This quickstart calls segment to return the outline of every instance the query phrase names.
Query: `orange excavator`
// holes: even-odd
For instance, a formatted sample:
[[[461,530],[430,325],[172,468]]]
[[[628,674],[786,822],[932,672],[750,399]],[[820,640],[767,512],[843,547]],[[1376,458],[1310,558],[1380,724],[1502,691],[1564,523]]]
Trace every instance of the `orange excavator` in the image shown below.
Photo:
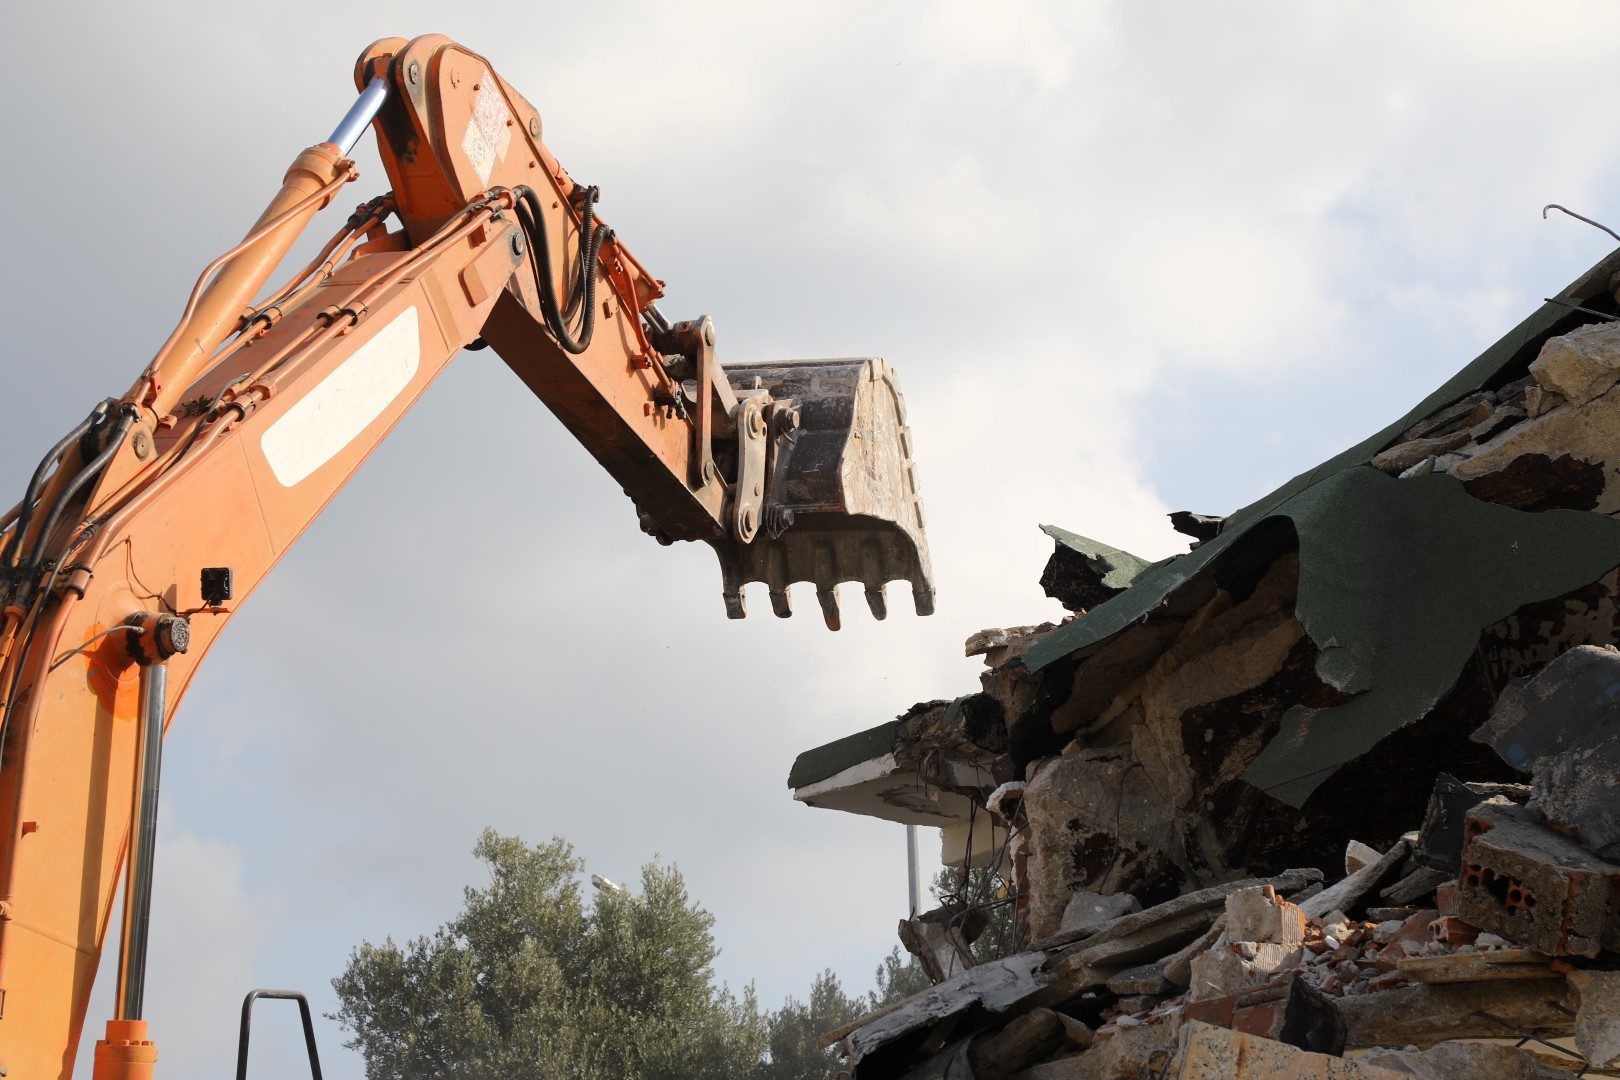
[[[70,1076],[97,966],[115,909],[122,913],[115,1014],[94,1053],[97,1080],[151,1077],[157,1054],[142,1014],[162,738],[199,663],[236,609],[460,349],[492,348],[625,489],[645,531],[663,543],[703,540],[719,554],[727,615],[742,618],[744,585],[764,581],[777,616],[791,615],[789,585],[812,581],[827,625],[839,626],[838,585],[858,581],[876,618],[886,615],[885,583],[909,581],[918,614],[931,613],[934,593],[904,407],[893,372],[878,358],[720,366],[710,319],[668,322],[654,305],[664,289],[597,214],[598,189],[575,182],[541,142],[541,116],[480,57],[442,36],[377,41],[357,61],[358,99],[329,139],[302,152],[247,237],[205,269],[172,334],[124,396],[103,401],[46,453],[0,531],[0,1076],[33,1079]],[[311,218],[357,176],[347,155],[367,127],[374,127],[392,192],[361,204],[315,258],[279,287],[265,286]]]

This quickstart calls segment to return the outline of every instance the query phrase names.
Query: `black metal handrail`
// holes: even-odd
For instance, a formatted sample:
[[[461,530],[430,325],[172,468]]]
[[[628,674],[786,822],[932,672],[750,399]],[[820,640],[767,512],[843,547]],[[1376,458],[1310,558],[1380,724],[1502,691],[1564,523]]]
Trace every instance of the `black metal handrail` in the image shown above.
[[[253,1006],[257,999],[294,1000],[298,1003],[313,1080],[322,1080],[309,1003],[305,995],[298,991],[267,989],[256,989],[248,993],[243,1002],[240,1028],[236,1080],[246,1080],[246,1075]]]

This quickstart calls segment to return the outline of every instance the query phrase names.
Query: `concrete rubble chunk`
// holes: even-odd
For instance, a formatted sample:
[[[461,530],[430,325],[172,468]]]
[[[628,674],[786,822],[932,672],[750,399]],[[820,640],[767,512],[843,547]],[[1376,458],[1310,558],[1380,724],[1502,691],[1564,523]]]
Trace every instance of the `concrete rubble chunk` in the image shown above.
[[[1310,1052],[1276,1041],[1190,1020],[1182,1026],[1176,1052],[1165,1075],[1181,1080],[1398,1080],[1401,1074],[1345,1058]]]
[[[1396,843],[1375,863],[1366,866],[1307,900],[1300,907],[1308,917],[1318,918],[1336,910],[1350,911],[1367,895],[1374,892],[1399,866],[1408,853],[1409,845],[1404,839]]]
[[[1545,1065],[1530,1054],[1510,1046],[1479,1043],[1444,1043],[1422,1051],[1375,1048],[1359,1058],[1364,1063],[1386,1069],[1403,1076],[1418,1077],[1422,1080],[1567,1080],[1569,1073]]]
[[[1596,956],[1606,941],[1615,939],[1615,905],[1620,896],[1620,866],[1605,862],[1562,835],[1539,823],[1531,812],[1503,799],[1492,799],[1469,811],[1459,890],[1460,917],[1467,922],[1551,955]]]
[[[1132,933],[1110,936],[1105,940],[1098,940],[1102,935],[1094,936],[1078,953],[1083,963],[1095,968],[1122,968],[1161,958],[1173,952],[1188,941],[1198,937],[1219,915],[1219,909],[1206,907],[1187,911],[1173,917],[1151,923]]]
[[[1189,892],[1143,910],[1117,919],[1102,930],[1086,939],[1086,945],[1091,946],[1130,935],[1191,913],[1211,909],[1223,908],[1227,897],[1240,889],[1269,885],[1278,892],[1293,892],[1323,879],[1322,872],[1313,868],[1298,868],[1267,878],[1250,878]],[[1067,935],[1034,943],[1036,948],[1055,948],[1080,939]]]
[[[1430,984],[1466,983],[1487,981],[1556,979],[1562,976],[1551,965],[1551,956],[1528,949],[1513,948],[1429,956],[1414,956],[1399,960],[1396,967],[1412,982]]]
[[[1163,962],[1126,969],[1110,978],[1107,984],[1109,991],[1122,997],[1161,994],[1170,990],[1172,985],[1163,973]]]
[[[1508,765],[1527,773],[1536,759],[1607,738],[1620,737],[1620,653],[1608,648],[1584,645],[1566,650],[1532,677],[1514,681],[1501,693],[1487,721],[1470,736],[1474,741],[1491,746]]]
[[[943,911],[951,915],[947,909],[941,909],[915,919],[901,920],[898,927],[898,935],[903,946],[918,959],[931,981],[938,984],[972,967],[975,963],[965,928],[954,918],[929,918]]]
[[[1428,1047],[1451,1039],[1512,1038],[1511,1028],[1537,1032],[1550,1039],[1574,1033],[1576,1005],[1565,981],[1537,980],[1412,985],[1340,999],[1337,1005],[1347,1024],[1347,1047],[1408,1046]]]
[[[1191,961],[1214,945],[1224,931],[1225,925],[1224,913],[1205,933],[1163,961],[1163,970],[1166,978],[1175,985],[1187,989],[1191,984]]]
[[[1056,1013],[1057,1017],[1062,1025],[1065,1037],[1072,1046],[1082,1050],[1088,1048],[1092,1045],[1094,1034],[1093,1029],[1078,1019],[1062,1013]]]
[[[1620,325],[1606,321],[1586,325],[1548,340],[1528,369],[1542,388],[1562,395],[1577,405],[1591,401],[1604,393],[1620,379]]]
[[[968,1054],[974,1080],[1003,1080],[1018,1071],[1045,1058],[1064,1038],[1064,1027],[1058,1015],[1050,1009],[1039,1008],[1014,1019],[998,1031],[974,1039]]]
[[[1118,1030],[1108,1037],[1098,1039],[1083,1053],[1040,1064],[1014,1075],[1013,1080],[1116,1080],[1120,1077],[1157,1076],[1176,1049],[1177,1035],[1182,1025],[1178,1017],[1173,1016],[1160,1023],[1146,1024]]]
[[[844,1047],[851,1064],[914,1031],[929,1027],[977,1006],[991,1013],[1004,1012],[1043,988],[1047,980],[1036,973],[1046,957],[1039,953],[1023,953],[979,965],[903,1002],[899,1006],[842,1036]]]
[[[1570,973],[1568,979],[1579,999],[1574,1035],[1577,1049],[1596,1068],[1609,1068],[1620,1066],[1620,972],[1583,970]]]
[[[1451,879],[1454,873],[1424,867],[1420,867],[1394,884],[1380,891],[1379,898],[1394,904],[1409,904],[1426,898],[1432,895],[1438,886]]]
[[[1142,907],[1136,897],[1128,893],[1119,893],[1106,895],[1088,891],[1075,892],[1063,913],[1060,929],[1060,934],[1073,934],[1080,938],[1094,935],[1122,916],[1141,911]]]
[[[1532,765],[1532,793],[1528,808],[1546,818],[1550,824],[1571,835],[1582,847],[1608,861],[1620,861],[1620,731],[1613,736],[1595,744],[1590,743],[1537,759]]]

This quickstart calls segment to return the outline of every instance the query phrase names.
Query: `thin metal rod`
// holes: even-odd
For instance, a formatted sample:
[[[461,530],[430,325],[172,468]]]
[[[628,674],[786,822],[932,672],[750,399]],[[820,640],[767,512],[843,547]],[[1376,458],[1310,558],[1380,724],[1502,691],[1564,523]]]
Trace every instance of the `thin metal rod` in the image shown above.
[[[907,866],[910,918],[916,919],[920,912],[920,873],[918,863],[917,840],[917,826],[913,824],[906,824],[907,848]]]
[[[159,663],[142,667],[139,718],[139,770],[134,791],[125,895],[117,1016],[123,1020],[142,1020],[145,972],[149,939],[152,885],[166,695],[167,665]]]
[[[373,78],[326,141],[335,146],[346,157],[380,110],[386,99],[388,91],[387,81],[381,76]]]

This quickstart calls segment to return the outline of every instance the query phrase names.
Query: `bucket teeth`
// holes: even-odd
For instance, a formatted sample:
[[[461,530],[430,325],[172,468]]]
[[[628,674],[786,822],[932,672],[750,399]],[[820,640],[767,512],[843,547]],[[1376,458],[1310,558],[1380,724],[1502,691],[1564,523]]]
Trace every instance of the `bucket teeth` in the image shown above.
[[[790,618],[793,613],[790,594],[785,588],[780,589],[772,588],[769,593],[774,614],[779,618]]]
[[[841,615],[838,597],[835,589],[818,586],[816,592],[818,601],[822,610],[825,622],[829,630],[836,631],[841,628]]]
[[[746,545],[730,537],[709,541],[720,558],[728,616],[743,617],[742,592],[749,582],[765,582],[775,615],[791,616],[790,586],[796,582],[812,582],[828,628],[836,630],[842,621],[836,589],[844,582],[860,582],[874,619],[887,617],[886,583],[900,579],[910,584],[917,614],[926,616],[934,611],[934,590],[921,503],[902,398],[892,371],[881,359],[854,359],[727,366],[727,375],[736,387],[767,389],[776,401],[792,401],[799,421],[796,431],[773,444],[765,508],[766,519],[784,522],[783,527],[763,530]]]
[[[742,619],[746,617],[746,605],[743,591],[740,586],[733,588],[728,585],[723,595],[728,619]]]

